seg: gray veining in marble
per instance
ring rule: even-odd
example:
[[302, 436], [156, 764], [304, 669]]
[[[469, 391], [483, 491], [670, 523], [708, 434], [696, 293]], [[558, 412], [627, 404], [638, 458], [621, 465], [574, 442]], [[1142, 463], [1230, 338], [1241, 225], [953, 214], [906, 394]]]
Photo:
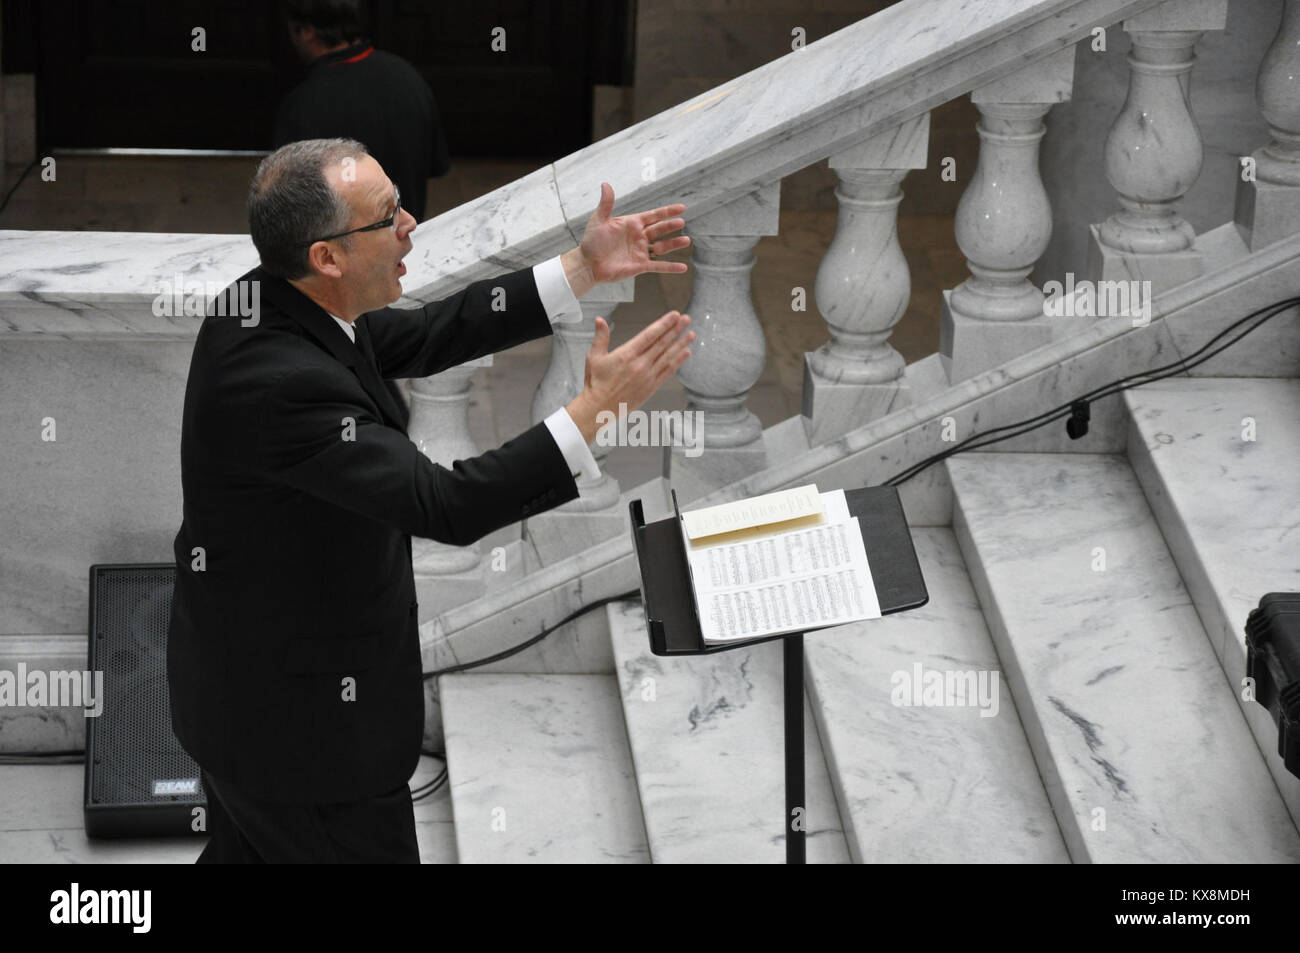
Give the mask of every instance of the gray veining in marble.
[[442, 677], [439, 682], [445, 728], [459, 858], [462, 863], [645, 863], [649, 857], [615, 679], [602, 675], [500, 675], [462, 674]]
[[1003, 681], [997, 695], [987, 691], [983, 708], [965, 691], [938, 699], [910, 691], [919, 664], [922, 683], [934, 673], [984, 673], [1001, 680], [1000, 664], [952, 532], [945, 528], [913, 529], [913, 539], [931, 601], [924, 607], [806, 637], [808, 684], [854, 860], [860, 863], [1061, 863], [1070, 861], [1012, 699]]
[[1300, 862], [1300, 837], [1255, 745], [1132, 469], [1121, 456], [979, 453], [948, 461], [955, 494], [954, 528], [1072, 857], [1079, 862]]
[[1277, 725], [1256, 701], [1241, 699], [1240, 690], [1246, 672], [1245, 621], [1266, 592], [1300, 592], [1300, 469], [1300, 380], [1225, 379], [1164, 380], [1124, 395], [1132, 417], [1128, 455], [1222, 665], [1229, 689], [1238, 699], [1292, 814], [1300, 823], [1300, 779], [1289, 773], [1277, 754]]
[[[948, 388], [937, 355], [907, 367], [915, 404], [820, 447], [775, 455], [768, 469], [699, 500], [705, 506], [815, 481], [825, 489], [877, 484], [948, 445], [941, 440], [945, 419], [951, 417], [959, 440], [984, 427], [999, 426], [1037, 414], [1114, 379], [1184, 357], [1246, 312], [1283, 296], [1300, 281], [1300, 236], [1292, 236], [1248, 257], [1238, 259], [1156, 299], [1152, 324], [1135, 329], [1128, 318], [1098, 319], [1083, 330], [978, 377]], [[633, 588], [639, 583], [629, 535], [625, 534], [547, 567], [514, 586], [490, 591], [488, 597], [424, 623], [421, 630], [427, 668], [480, 657], [518, 643], [536, 632], [535, 621], [554, 622], [587, 601]], [[1122, 452], [1128, 423], [1120, 397], [1112, 397], [1093, 405], [1093, 428], [1083, 440], [1070, 441], [1061, 422], [999, 446], [1032, 451]], [[1285, 373], [1276, 355], [1286, 352], [1289, 326], [1281, 317], [1202, 367], [1217, 373]], [[945, 469], [933, 466], [900, 489], [909, 519], [927, 526], [949, 523], [952, 497]], [[642, 498], [648, 521], [664, 518], [668, 506], [662, 480], [625, 490], [620, 507]]]
[[[654, 656], [649, 650], [644, 613], [638, 601], [611, 604], [609, 614], [621, 694], [651, 852], [655, 863], [784, 863], [784, 810], [782, 650], [780, 641], [703, 656], [668, 658]], [[807, 859], [809, 863], [847, 863], [849, 856], [813, 717], [805, 705], [805, 741], [807, 814]]]
[[154, 298], [181, 278], [182, 284], [198, 283], [211, 296], [257, 263], [257, 255], [249, 236], [108, 232], [21, 231], [5, 230], [0, 233], [0, 334], [9, 339], [12, 335], [44, 335], [109, 336], [123, 333], [166, 338], [193, 338], [202, 319], [187, 315], [156, 316], [151, 305]]

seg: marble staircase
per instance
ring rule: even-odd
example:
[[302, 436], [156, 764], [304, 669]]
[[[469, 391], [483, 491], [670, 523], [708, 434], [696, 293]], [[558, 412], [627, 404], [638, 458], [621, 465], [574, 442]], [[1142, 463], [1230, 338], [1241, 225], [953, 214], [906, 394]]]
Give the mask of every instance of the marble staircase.
[[[1242, 177], [1212, 183], [1235, 201], [1232, 219], [1199, 234], [1178, 212], [1204, 156], [1191, 93], [1196, 41], [1227, 23], [1228, 0], [971, 0], [960, 17], [935, 18], [933, 0], [905, 0], [436, 218], [414, 241], [406, 305], [427, 301], [573, 246], [605, 180], [616, 188], [616, 215], [684, 201], [693, 244], [690, 312], [702, 337], [678, 379], [705, 428], [702, 456], [664, 447], [660, 475], [638, 486], [580, 481], [581, 498], [466, 547], [416, 541], [422, 648], [427, 671], [492, 656], [590, 604], [638, 587], [626, 506], [640, 498], [651, 521], [667, 515], [670, 486], [687, 505], [708, 505], [814, 481], [824, 488], [876, 485], [976, 431], [1019, 421], [1123, 377], [1186, 357], [1238, 318], [1300, 291], [1300, 0], [1288, 0], [1251, 94], [1271, 136], [1242, 159]], [[1244, 615], [1265, 591], [1300, 588], [1294, 501], [1300, 436], [1300, 308], [1292, 307], [1223, 355], [1176, 378], [1093, 403], [1090, 434], [1071, 441], [1060, 423], [928, 469], [900, 489], [932, 597], [924, 609], [807, 638], [809, 855], [812, 861], [1300, 861], [1300, 788], [1270, 748], [1276, 729], [1242, 692]], [[427, 737], [448, 754], [457, 851], [464, 861], [779, 861], [782, 857], [779, 650], [769, 646], [671, 663], [648, 654], [638, 600], [585, 614], [524, 654], [436, 682]], [[33, 550], [0, 563], [1, 662], [27, 657], [74, 669], [84, 660], [84, 561], [129, 561], [175, 533], [177, 497], [171, 408], [143, 421], [98, 396], [183, 383], [195, 322], [154, 308], [160, 280], [223, 286], [253, 262], [247, 237], [104, 234], [91, 247], [56, 232], [2, 232], [8, 270], [0, 279], [0, 370], [18, 381], [0, 435], [8, 446], [33, 447], [31, 422], [77, 398], [95, 459], [124, 459], [120, 474], [62, 464], [41, 446], [31, 498], [7, 512]], [[789, 292], [825, 319], [827, 342], [804, 356], [801, 414], [764, 429], [746, 403], [766, 360], [752, 289], [753, 246], [779, 226], [781, 177], [821, 160], [837, 173], [839, 221], [813, 286]], [[980, 113], [978, 168], [966, 171], [953, 230], [971, 275], [943, 294], [939, 352], [908, 365], [888, 342], [912, 292], [896, 225], [903, 180], [934, 188], [942, 156], [930, 156], [930, 109], [967, 94]], [[1099, 31], [1128, 38], [1128, 92], [1095, 155], [1115, 193], [1090, 221], [1054, 222], [1037, 158], [1047, 113], [1071, 94], [1075, 60]], [[410, 384], [412, 441], [441, 465], [477, 452], [466, 425], [471, 380], [489, 357]], [[1055, 228], [1087, 230], [1089, 254], [1069, 283], [1137, 284], [1144, 307], [1060, 316], [1029, 276]], [[558, 329], [531, 407], [533, 422], [577, 393], [596, 315], [609, 316], [635, 292], [629, 281], [584, 295], [581, 320]], [[44, 717], [24, 747], [76, 748], [81, 728], [77, 711]], [[110, 352], [126, 373], [85, 372], [83, 346]], [[150, 490], [115, 509], [110, 478]], [[65, 513], [40, 501], [47, 483], [58, 498], [89, 501]], [[954, 687], [933, 704], [922, 687], [936, 672]]]
[[[1300, 835], [1293, 820], [1300, 780], [1284, 772], [1274, 752], [1277, 734], [1257, 704], [1240, 699], [1244, 615], [1265, 590], [1296, 587], [1300, 556], [1293, 502], [1300, 494], [1300, 380], [1179, 378], [1125, 392], [1126, 453], [972, 452], [945, 462], [953, 494], [952, 527], [915, 526], [915, 544], [932, 599], [923, 609], [807, 636], [809, 862], [1300, 862]], [[616, 667], [608, 676], [452, 676], [441, 679], [458, 844], [464, 860], [648, 859], [663, 862], [782, 862], [784, 845], [776, 819], [782, 811], [780, 649], [769, 644], [703, 658], [666, 660], [649, 654], [639, 601], [606, 608]], [[483, 823], [485, 784], [500, 788], [487, 800], [526, 797], [537, 812], [562, 812], [570, 821], [548, 829], [551, 844], [515, 852]], [[900, 694], [899, 687], [929, 673], [981, 673], [991, 691]], [[526, 730], [516, 718], [480, 717], [513, 706], [530, 713]], [[1258, 421], [1253, 440], [1241, 442], [1242, 417]], [[560, 697], [566, 678], [584, 687]]]
[[[1071, 440], [1060, 422], [930, 468], [901, 487], [932, 601], [924, 609], [807, 638], [809, 857], [815, 861], [1243, 862], [1300, 860], [1300, 782], [1281, 767], [1269, 718], [1242, 690], [1245, 615], [1264, 592], [1300, 588], [1294, 504], [1300, 433], [1300, 309], [1293, 306], [1223, 354], [1172, 379], [1093, 402], [1091, 432]], [[954, 228], [972, 277], [944, 294], [940, 353], [905, 366], [887, 340], [911, 289], [893, 229], [901, 179], [927, 164], [928, 118], [907, 108], [854, 145], [830, 149], [841, 215], [814, 292], [831, 340], [806, 356], [802, 415], [763, 430], [743, 405], [763, 358], [747, 282], [753, 241], [774, 228], [779, 184], [759, 175], [752, 189], [687, 221], [695, 246], [691, 312], [708, 316], [695, 368], [678, 376], [709, 429], [702, 462], [666, 449], [663, 476], [636, 488], [583, 487], [588, 509], [526, 521], [519, 544], [523, 573], [502, 590], [426, 622], [426, 660], [435, 668], [485, 655], [581, 605], [639, 584], [625, 520], [628, 501], [640, 498], [651, 521], [665, 516], [670, 485], [686, 504], [705, 505], [814, 481], [824, 488], [878, 484], [964, 436], [1033, 416], [1118, 379], [1189, 357], [1235, 320], [1300, 290], [1300, 98], [1295, 95], [1300, 3], [1289, 2], [1259, 72], [1258, 104], [1274, 138], [1243, 161], [1233, 220], [1199, 234], [1178, 213], [1178, 202], [1200, 170], [1201, 146], [1188, 92], [1196, 40], [1226, 24], [1222, 0], [1176, 0], [1115, 8], [980, 9], [1028, 44], [1041, 26], [1068, 40], [1090, 15], [1121, 26], [1131, 40], [1129, 92], [1101, 153], [1119, 209], [1089, 227], [1090, 251], [1080, 270], [1099, 296], [1132, 281], [1149, 309], [1062, 314], [1027, 277], [1054, 226], [1035, 162], [1044, 113], [1071, 93], [1073, 49], [1038, 50], [994, 76], [969, 69], [980, 56], [1002, 63], [998, 47], [948, 35], [949, 67], [967, 50], [965, 85], [982, 116], [980, 164], [959, 205]], [[598, 774], [601, 757], [633, 766], [639, 825], [624, 781], [612, 786], [625, 844], [643, 832], [651, 861], [780, 861], [780, 649], [765, 645], [705, 659], [665, 660], [649, 655], [638, 601], [604, 612], [609, 647], [596, 649], [592, 618], [523, 664], [520, 688], [565, 664], [611, 681], [621, 701], [622, 733], [611, 730], [605, 701], [590, 711], [618, 755], [584, 752], [568, 774]], [[480, 758], [445, 711], [454, 809], [479, 810], [457, 777], [478, 777]], [[752, 98], [779, 67], [773, 63], [681, 111]], [[909, 44], [922, 35], [922, 4], [903, 3], [864, 25], [903, 27]], [[889, 112], [897, 89], [883, 81], [861, 99]], [[568, 781], [528, 791], [560, 804], [573, 795]], [[672, 132], [652, 121], [617, 146]], [[930, 71], [912, 88], [943, 82], [937, 60], [918, 58]], [[554, 352], [552, 371], [581, 351], [571, 341]], [[722, 178], [740, 168], [734, 156], [713, 169]], [[586, 316], [619, 301], [583, 302]]]
[[[956, 500], [953, 525], [996, 645], [1002, 669], [1071, 856], [1078, 862], [1300, 862], [1300, 837], [1249, 730], [1130, 464], [1121, 455], [1007, 454], [986, 453], [949, 461]], [[1205, 487], [1217, 482], [1214, 472], [1199, 475]]]

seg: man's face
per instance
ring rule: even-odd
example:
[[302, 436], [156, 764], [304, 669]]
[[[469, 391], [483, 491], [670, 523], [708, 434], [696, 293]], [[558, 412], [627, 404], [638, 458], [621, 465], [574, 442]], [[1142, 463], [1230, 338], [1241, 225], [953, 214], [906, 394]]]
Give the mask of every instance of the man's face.
[[[403, 209], [397, 212], [393, 226], [350, 235], [351, 247], [343, 250], [336, 242], [336, 258], [341, 269], [340, 290], [360, 313], [376, 310], [397, 300], [403, 294], [400, 279], [407, 271], [401, 260], [414, 247], [410, 237], [417, 224], [413, 216]], [[352, 213], [348, 229], [361, 227], [381, 221], [393, 215], [395, 206], [395, 186], [372, 156], [366, 155], [354, 164], [339, 165], [328, 171], [329, 184], [351, 205]]]

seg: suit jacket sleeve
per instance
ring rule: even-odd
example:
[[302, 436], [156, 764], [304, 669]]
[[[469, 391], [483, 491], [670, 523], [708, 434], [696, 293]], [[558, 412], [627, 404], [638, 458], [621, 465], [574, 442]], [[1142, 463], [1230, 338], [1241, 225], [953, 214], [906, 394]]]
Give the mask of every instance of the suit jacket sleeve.
[[289, 486], [348, 510], [390, 524], [411, 535], [456, 545], [468, 545], [494, 530], [578, 497], [577, 483], [547, 426], [538, 424], [498, 448], [469, 459], [455, 461], [450, 469], [431, 462], [404, 433], [377, 420], [362, 387], [347, 367], [321, 366], [300, 367], [277, 378], [262, 404], [253, 466], [264, 479]]
[[497, 277], [474, 282], [449, 297], [412, 309], [385, 308], [362, 316], [357, 321], [365, 321], [382, 375], [386, 379], [425, 377], [466, 362], [552, 333], [551, 325], [539, 297], [531, 267]]

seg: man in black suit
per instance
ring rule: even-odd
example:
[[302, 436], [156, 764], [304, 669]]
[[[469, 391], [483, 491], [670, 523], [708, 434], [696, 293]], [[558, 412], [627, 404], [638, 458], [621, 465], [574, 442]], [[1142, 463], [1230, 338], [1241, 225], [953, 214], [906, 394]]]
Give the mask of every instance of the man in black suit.
[[683, 226], [682, 204], [612, 219], [613, 193], [607, 183], [579, 246], [541, 265], [471, 284], [444, 300], [409, 310], [384, 307], [399, 297], [415, 219], [402, 209], [396, 187], [359, 142], [339, 139], [292, 142], [262, 161], [249, 189], [250, 231], [262, 262], [228, 288], [198, 332], [185, 395], [182, 437], [183, 522], [174, 544], [177, 574], [168, 645], [169, 686], [175, 735], [204, 771], [210, 839], [200, 861], [419, 861], [407, 782], [418, 763], [424, 724], [424, 699], [410, 542], [412, 535], [465, 546], [491, 531], [576, 498], [578, 472], [598, 473], [589, 449], [600, 411], [639, 407], [689, 355], [688, 317], [670, 311], [622, 347], [608, 352], [609, 326], [598, 317], [582, 394], [500, 448], [444, 467], [431, 462], [409, 441], [383, 378], [421, 377], [550, 333], [550, 321], [581, 316], [576, 300], [594, 285], [649, 271], [684, 272], [687, 265], [650, 259], [689, 244], [688, 237], [665, 237]]

